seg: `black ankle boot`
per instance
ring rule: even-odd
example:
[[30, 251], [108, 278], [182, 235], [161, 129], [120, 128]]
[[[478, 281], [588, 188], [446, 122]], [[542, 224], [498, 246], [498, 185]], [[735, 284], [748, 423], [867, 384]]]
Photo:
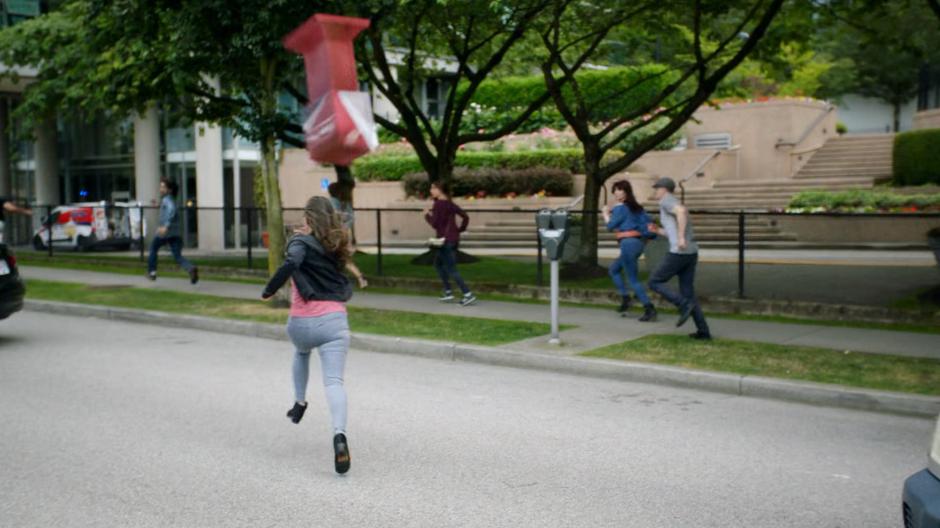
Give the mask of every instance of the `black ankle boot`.
[[629, 311], [631, 303], [631, 298], [628, 294], [622, 297], [622, 301], [618, 309], [618, 313], [623, 314]]
[[335, 471], [339, 474], [345, 474], [350, 469], [350, 457], [347, 438], [343, 433], [338, 433], [333, 437], [334, 449], [334, 453]]
[[640, 322], [652, 322], [656, 320], [657, 316], [657, 312], [655, 308], [652, 304], [645, 304], [644, 307], [644, 313], [639, 319]]
[[290, 418], [293, 423], [298, 424], [301, 420], [304, 414], [307, 407], [307, 403], [302, 405], [298, 402], [295, 402], [294, 407], [287, 412], [287, 417]]

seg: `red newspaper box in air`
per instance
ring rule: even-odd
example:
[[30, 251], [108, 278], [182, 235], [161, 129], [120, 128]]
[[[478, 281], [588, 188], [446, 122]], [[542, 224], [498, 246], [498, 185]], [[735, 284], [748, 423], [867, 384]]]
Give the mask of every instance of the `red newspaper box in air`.
[[311, 159], [318, 162], [346, 165], [377, 147], [378, 143], [372, 112], [369, 94], [359, 91], [353, 47], [353, 40], [362, 30], [369, 26], [369, 20], [317, 13], [284, 38], [283, 44], [288, 49], [304, 56], [310, 115], [304, 124], [305, 140]]

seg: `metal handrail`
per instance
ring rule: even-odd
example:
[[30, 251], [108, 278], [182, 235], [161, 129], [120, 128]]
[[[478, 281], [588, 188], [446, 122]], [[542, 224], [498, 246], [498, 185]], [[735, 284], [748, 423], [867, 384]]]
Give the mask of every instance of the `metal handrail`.
[[796, 141], [789, 142], [785, 141], [778, 141], [775, 145], [775, 149], [784, 146], [795, 147], [804, 141], [812, 132], [828, 115], [830, 113], [835, 110], [835, 106], [828, 103], [824, 110], [803, 132]]
[[685, 191], [684, 184], [688, 181], [695, 177], [704, 175], [701, 169], [715, 158], [719, 157], [723, 152], [736, 151], [740, 149], [740, 145], [738, 144], [727, 149], [717, 150], [709, 155], [702, 161], [687, 175], [678, 182], [680, 190], [680, 199], [681, 203], [685, 204]]

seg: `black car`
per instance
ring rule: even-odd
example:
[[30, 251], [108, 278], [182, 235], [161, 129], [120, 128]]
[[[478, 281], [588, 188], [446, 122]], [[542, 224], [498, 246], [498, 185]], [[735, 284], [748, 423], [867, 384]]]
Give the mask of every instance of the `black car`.
[[920, 471], [909, 477], [904, 484], [902, 499], [903, 528], [933, 528], [940, 527], [940, 416], [937, 423], [929, 455], [927, 468]]
[[22, 310], [25, 291], [25, 287], [20, 277], [17, 269], [15, 256], [12, 250], [6, 244], [0, 244], [0, 320], [5, 319], [14, 313]]

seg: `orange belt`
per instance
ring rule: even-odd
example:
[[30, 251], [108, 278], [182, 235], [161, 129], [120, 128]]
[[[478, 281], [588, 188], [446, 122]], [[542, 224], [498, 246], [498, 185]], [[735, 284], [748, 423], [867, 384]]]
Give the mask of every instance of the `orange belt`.
[[637, 230], [629, 230], [627, 231], [620, 231], [615, 233], [616, 239], [619, 240], [626, 238], [641, 238], [642, 234]]

